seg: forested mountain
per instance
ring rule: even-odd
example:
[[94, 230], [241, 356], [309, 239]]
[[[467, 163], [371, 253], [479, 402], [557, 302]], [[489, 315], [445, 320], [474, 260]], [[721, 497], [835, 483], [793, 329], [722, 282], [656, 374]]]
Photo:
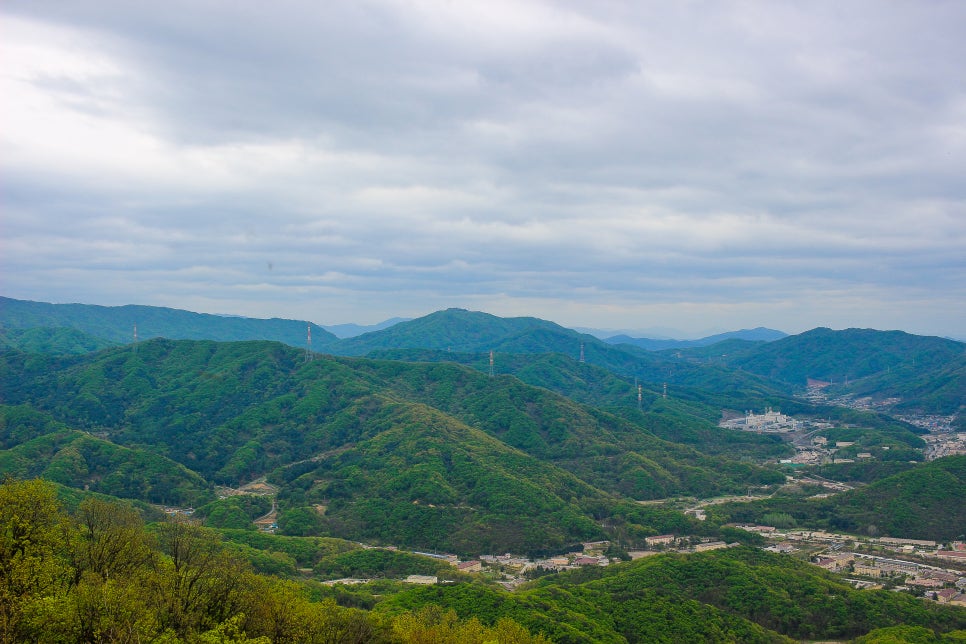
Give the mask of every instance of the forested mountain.
[[[333, 351], [342, 355], [364, 355], [376, 349], [425, 349], [474, 353], [483, 353], [492, 350], [520, 353], [535, 353], [552, 352], [579, 355], [581, 341], [604, 344], [592, 336], [578, 333], [547, 321], [532, 317], [502, 318], [490, 314], [454, 308], [436, 312], [416, 319], [398, 323], [386, 329], [368, 333], [341, 341]], [[507, 345], [517, 347], [517, 351], [508, 351]]]
[[[639, 405], [633, 379], [618, 376], [611, 371], [558, 354], [496, 354], [494, 362], [494, 373], [512, 375], [524, 383], [549, 390], [586, 405], [602, 408], [644, 427], [657, 436], [673, 442], [691, 445], [707, 454], [730, 454], [737, 458], [752, 456], [760, 459], [775, 458], [792, 453], [792, 449], [777, 436], [766, 436], [745, 432], [728, 432], [720, 430], [717, 425], [723, 407], [739, 410], [766, 404], [778, 406], [803, 403], [767, 392], [730, 387], [724, 392], [713, 392], [693, 387], [674, 386], [667, 398], [655, 383], [641, 383], [641, 397]], [[484, 372], [488, 370], [488, 354], [476, 354], [408, 349], [373, 351], [370, 358], [416, 362], [453, 362], [470, 366]]]
[[[111, 343], [132, 343], [135, 324], [140, 340], [158, 337], [174, 339], [205, 339], [223, 341], [252, 340], [273, 340], [299, 347], [306, 347], [308, 322], [275, 318], [262, 319], [204, 314], [162, 307], [131, 305], [110, 307], [84, 304], [53, 304], [0, 297], [0, 329], [25, 329], [37, 327], [73, 328]], [[336, 336], [312, 323], [313, 347], [318, 348], [337, 340]]]
[[937, 337], [919, 336], [897, 331], [880, 331], [868, 329], [849, 329], [838, 331], [825, 328], [819, 328], [760, 346], [750, 353], [736, 356], [728, 361], [730, 365], [764, 376], [804, 387], [808, 378], [842, 384], [847, 377], [851, 382], [865, 377], [886, 375], [893, 370], [909, 368], [923, 374], [943, 369], [963, 359], [966, 347], [963, 343]]
[[725, 394], [737, 394], [738, 398], [787, 395], [790, 390], [787, 384], [770, 382], [757, 375], [723, 368], [719, 365], [702, 364], [669, 358], [628, 345], [615, 346], [593, 337], [535, 318], [501, 318], [484, 313], [450, 309], [396, 325], [386, 330], [367, 334], [331, 345], [325, 350], [340, 355], [369, 355], [393, 359], [447, 361], [459, 362], [487, 370], [490, 351], [494, 352], [495, 372], [517, 374], [527, 369], [531, 372], [546, 364], [544, 356], [552, 354], [568, 358], [583, 365], [597, 367], [627, 379], [636, 379], [655, 388], [667, 383], [703, 388]]
[[[9, 404], [29, 404], [72, 430], [82, 430], [117, 445], [149, 449], [181, 464], [211, 483], [239, 484], [265, 474], [285, 486], [280, 498], [290, 507], [327, 506], [322, 524], [334, 534], [357, 538], [404, 539], [407, 545], [433, 546], [433, 535], [414, 527], [438, 525], [449, 547], [463, 551], [491, 546], [537, 548], [537, 534], [545, 535], [543, 543], [559, 544], [599, 535], [589, 517], [619, 516], [643, 530], [664, 528], [663, 522], [643, 522], [619, 500], [656, 498], [676, 494], [708, 495], [782, 481], [779, 473], [663, 440], [646, 428], [659, 416], [662, 433], [694, 422], [685, 415], [619, 417], [503, 375], [495, 377], [451, 363], [436, 364], [319, 356], [306, 363], [303, 352], [274, 342], [224, 343], [159, 339], [79, 357], [58, 357], [6, 352], [0, 361], [0, 396]], [[472, 539], [452, 527], [458, 524], [472, 531]], [[22, 435], [14, 450], [36, 437]], [[528, 499], [529, 509], [507, 500]], [[379, 491], [378, 512], [370, 493]], [[75, 458], [77, 470], [90, 466]], [[66, 462], [57, 452], [50, 457]]]
[[373, 325], [361, 325], [352, 323], [348, 323], [332, 325], [322, 325], [324, 329], [332, 333], [341, 339], [351, 338], [362, 334], [381, 330], [402, 322], [409, 320], [411, 318], [403, 318], [395, 317]]

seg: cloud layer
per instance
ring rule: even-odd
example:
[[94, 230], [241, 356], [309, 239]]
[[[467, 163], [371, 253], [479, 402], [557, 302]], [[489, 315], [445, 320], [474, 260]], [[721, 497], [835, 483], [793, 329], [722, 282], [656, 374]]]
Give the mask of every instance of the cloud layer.
[[507, 315], [534, 315], [573, 325], [639, 328], [660, 325], [694, 333], [764, 324], [794, 332], [820, 325], [903, 328], [914, 332], [966, 336], [966, 48], [960, 35], [966, 12], [963, 3], [638, 3], [389, 1], [241, 3], [13, 2], [0, 6], [0, 116], [3, 291], [12, 297], [107, 304], [138, 303], [261, 316], [303, 317], [325, 324], [418, 315], [449, 305]]

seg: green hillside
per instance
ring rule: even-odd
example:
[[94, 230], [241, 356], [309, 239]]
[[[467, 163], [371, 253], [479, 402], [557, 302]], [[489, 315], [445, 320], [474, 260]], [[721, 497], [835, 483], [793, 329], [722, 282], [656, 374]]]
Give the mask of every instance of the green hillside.
[[961, 537], [966, 521], [966, 496], [966, 456], [948, 456], [878, 480], [866, 486], [823, 499], [808, 499], [778, 496], [764, 501], [718, 506], [711, 511], [720, 521], [762, 521], [765, 514], [778, 512], [790, 515], [799, 525], [853, 533], [946, 541]]
[[44, 327], [22, 328], [0, 328], [0, 349], [11, 349], [31, 353], [72, 354], [79, 354], [88, 353], [112, 346], [118, 343], [102, 339], [73, 328], [52, 328]]
[[890, 406], [895, 412], [904, 413], [946, 414], [959, 413], [962, 419], [966, 397], [966, 354], [948, 359], [947, 363], [923, 369], [915, 362], [902, 364], [886, 372], [849, 382], [847, 386], [831, 387], [829, 393], [849, 394], [856, 396], [873, 396], [877, 398], [898, 398], [898, 402]]
[[433, 604], [456, 611], [463, 618], [476, 617], [487, 624], [508, 616], [534, 632], [544, 633], [554, 642], [698, 642], [702, 641], [785, 642], [805, 640], [842, 640], [861, 635], [875, 628], [899, 625], [922, 626], [942, 632], [966, 627], [966, 610], [940, 607], [910, 596], [884, 591], [858, 591], [813, 566], [785, 557], [743, 547], [729, 550], [689, 555], [660, 555], [625, 564], [564, 573], [539, 580], [529, 589], [510, 593], [475, 585], [466, 584], [410, 589], [378, 605], [379, 612], [417, 611]]
[[203, 478], [181, 465], [148, 450], [126, 448], [79, 431], [69, 429], [49, 416], [24, 406], [0, 406], [0, 473], [19, 478], [41, 477], [63, 485], [121, 497], [163, 504], [189, 506], [201, 504], [213, 498], [213, 493]]
[[509, 447], [485, 433], [462, 424], [427, 406], [373, 400], [364, 402], [367, 438], [308, 464], [285, 470], [271, 479], [287, 490], [281, 499], [291, 506], [325, 505], [325, 512], [318, 522], [323, 532], [353, 536], [371, 542], [473, 553], [504, 551], [525, 552], [560, 549], [578, 541], [601, 538], [603, 533], [588, 515], [591, 508], [614, 503], [598, 490], [544, 462]]
[[[737, 458], [752, 457], [757, 460], [776, 459], [792, 453], [792, 448], [778, 437], [718, 428], [722, 408], [743, 409], [766, 405], [784, 408], [793, 404], [799, 409], [803, 408], [802, 402], [775, 395], [762, 399], [760, 392], [742, 390], [730, 387], [724, 392], [710, 392], [698, 388], [676, 386], [672, 388], [670, 397], [666, 398], [650, 384], [642, 385], [640, 411], [633, 379], [618, 376], [611, 371], [558, 354], [523, 355], [519, 354], [495, 354], [494, 373], [512, 375], [524, 383], [550, 390], [583, 404], [601, 408], [643, 428], [658, 437], [671, 442], [689, 445], [706, 454], [722, 454]], [[369, 356], [375, 359], [400, 360], [416, 362], [453, 362], [470, 366], [484, 372], [489, 370], [488, 355], [411, 349], [373, 351]]]
[[[275, 318], [262, 319], [204, 314], [162, 307], [131, 305], [109, 307], [84, 304], [53, 304], [0, 297], [0, 329], [26, 329], [38, 327], [72, 328], [114, 344], [132, 342], [135, 324], [141, 340], [157, 337], [176, 339], [204, 339], [222, 341], [257, 340], [272, 340], [302, 348], [306, 346], [307, 322]], [[312, 323], [313, 349], [317, 350], [338, 339], [334, 335]]]
[[155, 445], [167, 455], [216, 482], [238, 483], [284, 465], [362, 439], [364, 414], [357, 409], [377, 391], [394, 393], [399, 399], [426, 404], [535, 457], [553, 462], [596, 486], [636, 498], [652, 498], [679, 493], [715, 493], [777, 478], [774, 474], [746, 464], [723, 461], [662, 440], [639, 425], [574, 403], [566, 398], [507, 377], [496, 378], [452, 364], [414, 364], [346, 358], [303, 361], [300, 352], [272, 343], [225, 343], [158, 340], [144, 343], [137, 352], [123, 348], [84, 359], [62, 359], [7, 355], [0, 366], [7, 374], [2, 390], [10, 401], [30, 401], [77, 428], [100, 431], [119, 444]]
[[[67, 425], [96, 435], [100, 442], [146, 450], [173, 460], [212, 483], [236, 485], [277, 470], [276, 480], [282, 483], [280, 528], [293, 534], [324, 533], [425, 547], [443, 542], [458, 551], [550, 547], [601, 535], [590, 517], [621, 516], [639, 537], [663, 529], [674, 517], [630, 511], [617, 498], [646, 499], [682, 494], [705, 495], [746, 490], [747, 486], [781, 482], [779, 473], [665, 441], [647, 430], [644, 418], [637, 424], [506, 376], [494, 377], [454, 364], [432, 364], [321, 357], [306, 363], [301, 352], [277, 343], [154, 340], [86, 356], [63, 357], [9, 353], [0, 355], [0, 396], [13, 403], [29, 403]], [[416, 487], [433, 493], [422, 499], [410, 486], [422, 476], [433, 482]], [[329, 507], [324, 516], [302, 509], [317, 505]]]

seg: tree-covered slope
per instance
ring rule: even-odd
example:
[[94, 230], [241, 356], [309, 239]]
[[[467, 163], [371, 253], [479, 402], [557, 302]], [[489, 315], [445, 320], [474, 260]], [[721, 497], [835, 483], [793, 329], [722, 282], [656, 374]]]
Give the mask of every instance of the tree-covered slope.
[[793, 559], [746, 548], [689, 555], [667, 554], [606, 568], [591, 568], [542, 578], [527, 590], [510, 593], [468, 584], [412, 589], [379, 604], [378, 611], [416, 610], [430, 603], [453, 609], [463, 618], [474, 616], [486, 622], [510, 616], [534, 632], [543, 632], [554, 642], [784, 642], [819, 639], [845, 639], [861, 635], [875, 628], [902, 624], [923, 626], [943, 632], [966, 627], [966, 609], [939, 606], [905, 595], [883, 591], [855, 590], [813, 566]]
[[737, 357], [729, 363], [733, 366], [764, 376], [804, 387], [808, 378], [826, 381], [840, 382], [884, 374], [902, 367], [914, 367], [920, 374], [942, 369], [963, 357], [966, 347], [963, 343], [937, 337], [919, 336], [897, 331], [880, 331], [869, 329], [849, 329], [838, 331], [825, 328], [819, 328], [759, 346], [753, 353]]
[[144, 449], [123, 447], [80, 431], [70, 429], [47, 415], [24, 406], [12, 407], [0, 404], [0, 474], [21, 478], [41, 477], [63, 485], [121, 497], [157, 503], [187, 506], [201, 504], [213, 498], [211, 486], [199, 475], [163, 456]]
[[966, 520], [966, 455], [941, 458], [878, 480], [868, 485], [827, 498], [809, 499], [776, 496], [765, 501], [717, 506], [711, 512], [721, 521], [761, 521], [765, 514], [779, 512], [788, 514], [800, 525], [875, 536], [888, 536], [946, 541], [961, 537]]
[[[420, 501], [397, 477], [420, 477], [432, 469], [435, 492], [455, 499], [445, 511], [453, 544], [469, 543], [470, 537], [459, 534], [454, 522], [474, 532], [475, 543], [490, 543], [482, 532], [499, 535], [503, 544], [535, 545], [534, 533], [543, 532], [550, 544], [587, 536], [586, 517], [620, 514], [645, 533], [665, 521], [645, 520], [619, 507], [618, 496], [641, 500], [681, 494], [704, 495], [747, 490], [747, 485], [779, 482], [781, 474], [746, 463], [710, 455], [663, 440], [647, 430], [645, 420], [639, 424], [506, 376], [493, 377], [455, 364], [420, 364], [352, 358], [317, 358], [307, 363], [299, 350], [269, 342], [224, 343], [159, 339], [86, 356], [64, 357], [8, 353], [0, 355], [0, 394], [7, 402], [32, 405], [63, 423], [119, 445], [148, 450], [174, 460], [213, 483], [240, 484], [283, 467], [285, 507], [278, 523], [287, 531], [299, 523], [319, 524], [312, 513], [287, 516], [284, 512], [344, 498], [352, 501], [327, 514], [336, 533], [348, 537], [376, 536], [375, 528], [359, 518], [367, 516], [355, 494], [379, 491], [382, 512], [398, 518], [382, 525], [413, 544], [432, 545], [429, 533], [415, 531], [433, 500]], [[490, 487], [536, 503], [538, 529], [512, 528], [521, 508], [508, 502], [482, 504], [470, 491], [472, 481], [492, 480]], [[328, 481], [300, 497], [294, 480], [315, 469], [311, 481]], [[472, 474], [448, 466], [455, 459], [465, 459]], [[400, 438], [391, 453], [384, 447], [392, 436]], [[393, 458], [403, 458], [407, 468], [400, 472]]]
[[273, 343], [225, 343], [158, 340], [144, 343], [137, 350], [121, 349], [75, 359], [6, 354], [0, 366], [5, 376], [0, 392], [11, 402], [30, 402], [77, 428], [101, 431], [118, 444], [155, 445], [170, 457], [219, 483], [248, 480], [282, 465], [360, 440], [366, 415], [360, 410], [375, 391], [388, 393], [400, 400], [426, 404], [537, 458], [555, 463], [598, 487], [640, 499], [679, 493], [704, 494], [739, 489], [751, 482], [769, 481], [776, 476], [750, 465], [724, 461], [660, 439], [643, 427], [509, 377], [493, 377], [453, 364], [417, 364], [349, 358], [319, 359], [306, 363], [298, 351]]
[[603, 536], [600, 527], [588, 516], [592, 508], [612, 503], [605, 494], [559, 468], [512, 448], [480, 430], [469, 427], [432, 408], [420, 404], [393, 402], [375, 397], [359, 407], [366, 416], [363, 439], [303, 464], [282, 470], [271, 478], [287, 490], [282, 499], [292, 505], [326, 507], [319, 526], [334, 535], [351, 535], [369, 541], [468, 553], [503, 551], [524, 552], [559, 549], [573, 543]]
[[515, 378], [490, 377], [454, 364], [408, 364], [386, 361], [356, 362], [356, 368], [389, 385], [404, 398], [430, 405], [474, 427], [478, 427], [509, 445], [564, 468], [598, 487], [638, 499], [662, 497], [677, 493], [714, 494], [730, 488], [739, 480], [743, 485], [776, 482], [782, 479], [776, 473], [726, 459], [710, 457], [691, 448], [663, 440], [648, 430], [645, 416], [638, 424], [592, 407], [585, 407], [543, 388], [530, 386]]
[[[776, 436], [768, 436], [717, 427], [722, 408], [746, 409], [769, 404], [781, 409], [784, 404], [795, 404], [797, 409], [804, 407], [801, 402], [772, 394], [763, 399], [761, 392], [743, 390], [732, 386], [722, 392], [711, 392], [693, 387], [672, 386], [670, 397], [664, 397], [662, 389], [653, 389], [654, 384], [641, 384], [641, 397], [639, 405], [633, 378], [622, 377], [604, 368], [584, 363], [562, 355], [549, 353], [537, 355], [495, 354], [494, 373], [512, 375], [526, 384], [547, 389], [582, 404], [604, 409], [641, 427], [658, 437], [671, 442], [689, 445], [706, 454], [722, 454], [737, 458], [750, 457], [760, 460], [782, 457], [792, 453], [793, 449]], [[471, 366], [485, 373], [489, 368], [488, 355], [413, 349], [395, 349], [371, 352], [369, 356], [375, 359], [399, 360], [417, 362], [451, 362]]]
[[[88, 497], [69, 514], [60, 507], [52, 485], [45, 481], [0, 481], [0, 605], [0, 641], [84, 644], [99, 642], [236, 643], [278, 644], [339, 642], [413, 644], [430, 642], [547, 644], [545, 637], [531, 637], [521, 626], [508, 620], [484, 626], [477, 620], [459, 620], [454, 614], [402, 613], [392, 617], [337, 605], [333, 598], [338, 592], [303, 581], [255, 573], [245, 559], [256, 550], [243, 542], [222, 543], [219, 534], [180, 519], [147, 526], [135, 507]], [[304, 540], [313, 552], [333, 548]]]
[[[275, 318], [262, 319], [204, 314], [162, 307], [131, 305], [110, 307], [84, 304], [53, 304], [0, 297], [0, 327], [11, 329], [25, 329], [37, 327], [53, 327], [72, 328], [112, 343], [132, 343], [135, 324], [140, 339], [163, 337], [174, 339], [203, 339], [223, 341], [254, 340], [272, 340], [298, 347], [306, 347], [308, 322]], [[336, 336], [316, 325], [311, 323], [313, 347], [317, 349], [337, 340]]]
[[112, 346], [118, 343], [102, 339], [73, 328], [52, 328], [44, 327], [22, 328], [0, 328], [0, 349], [11, 349], [29, 353], [76, 354], [88, 353]]

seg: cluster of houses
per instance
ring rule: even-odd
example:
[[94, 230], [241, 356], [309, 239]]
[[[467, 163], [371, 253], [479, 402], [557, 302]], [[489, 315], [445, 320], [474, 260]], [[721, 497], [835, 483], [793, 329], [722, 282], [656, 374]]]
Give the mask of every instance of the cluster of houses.
[[[966, 606], [966, 573], [910, 561], [861, 553], [840, 551], [844, 543], [856, 541], [854, 536], [817, 531], [801, 530], [780, 531], [775, 526], [757, 525], [739, 525], [735, 527], [764, 536], [772, 542], [765, 550], [788, 554], [815, 543], [829, 543], [828, 551], [812, 560], [815, 565], [832, 572], [854, 575], [861, 578], [848, 580], [858, 587], [880, 587], [880, 580], [893, 579], [904, 585], [898, 588], [919, 591], [923, 597], [943, 603]], [[582, 543], [582, 551], [533, 560], [508, 553], [501, 555], [481, 555], [478, 559], [462, 560], [452, 554], [414, 553], [445, 561], [462, 573], [479, 573], [485, 569], [502, 574], [501, 584], [511, 590], [525, 581], [529, 571], [559, 571], [589, 566], [606, 566], [617, 561], [606, 556], [611, 544], [607, 541]], [[882, 537], [863, 540], [902, 554], [926, 555], [966, 563], [966, 543], [954, 542], [949, 550], [933, 541]], [[738, 546], [723, 541], [663, 534], [645, 538], [647, 549], [627, 552], [633, 559], [656, 554], [661, 551], [700, 552]], [[440, 583], [439, 577], [430, 575], [409, 575], [403, 582], [422, 585]], [[365, 583], [364, 579], [341, 579], [323, 583]]]
[[932, 567], [908, 561], [878, 557], [857, 553], [833, 553], [816, 558], [813, 562], [818, 566], [834, 572], [847, 573], [876, 580], [891, 577], [902, 577], [902, 588], [921, 591], [924, 597], [944, 603], [966, 606], [966, 573]]
[[[855, 441], [837, 441], [832, 445], [824, 436], [817, 436], [812, 439], [811, 444], [803, 445], [795, 445], [796, 455], [787, 459], [780, 459], [779, 463], [806, 465], [815, 465], [833, 463], [851, 463], [857, 461], [876, 459], [872, 452], [856, 452], [852, 455], [853, 450], [849, 449], [856, 445]], [[839, 450], [848, 450], [848, 454], [855, 457], [844, 457], [838, 454]], [[881, 450], [889, 451], [890, 446], [882, 446]]]
[[[460, 560], [457, 555], [420, 552], [413, 553], [447, 562], [460, 572], [468, 573], [483, 572], [484, 568], [503, 574], [504, 580], [499, 583], [511, 589], [524, 582], [528, 572], [541, 569], [547, 571], [563, 571], [589, 566], [607, 566], [620, 560], [605, 555], [611, 544], [610, 540], [582, 543], [582, 551], [569, 553], [541, 559], [531, 559], [510, 554], [496, 555], [481, 555], [478, 559]], [[717, 540], [681, 537], [671, 534], [646, 537], [647, 550], [635, 550], [627, 553], [633, 560], [671, 550], [682, 552], [702, 552], [740, 545]], [[424, 575], [410, 575], [401, 581], [420, 585], [441, 583], [438, 576]], [[339, 579], [322, 582], [328, 585], [367, 583], [368, 579]]]

